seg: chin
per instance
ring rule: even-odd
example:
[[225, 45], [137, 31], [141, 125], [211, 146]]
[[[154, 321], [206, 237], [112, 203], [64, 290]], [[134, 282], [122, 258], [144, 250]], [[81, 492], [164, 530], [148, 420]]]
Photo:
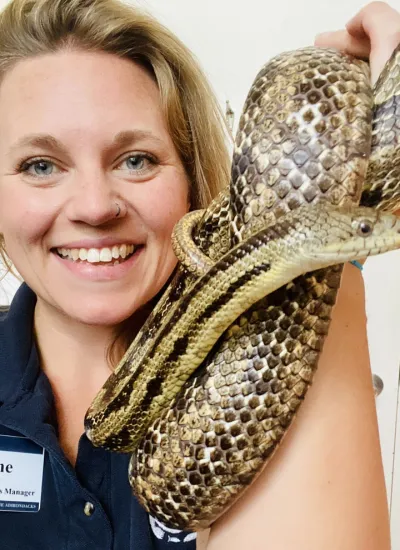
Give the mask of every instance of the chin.
[[68, 317], [72, 318], [81, 323], [87, 325], [103, 327], [110, 326], [117, 326], [125, 321], [134, 314], [137, 309], [136, 307], [131, 305], [126, 301], [120, 304], [110, 300], [87, 300], [72, 309], [70, 305], [65, 304], [65, 306], [60, 304], [63, 311]]

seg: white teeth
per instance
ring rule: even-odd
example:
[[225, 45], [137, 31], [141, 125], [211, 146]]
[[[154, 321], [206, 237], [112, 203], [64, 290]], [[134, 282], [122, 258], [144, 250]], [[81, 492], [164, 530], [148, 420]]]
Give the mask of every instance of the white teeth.
[[100, 260], [100, 254], [99, 250], [95, 249], [91, 248], [93, 249], [89, 249], [87, 256], [87, 261], [90, 263], [98, 263]]
[[122, 245], [109, 248], [105, 247], [101, 249], [92, 248], [88, 249], [83, 248], [77, 249], [58, 248], [57, 251], [61, 256], [75, 261], [79, 260], [91, 263], [99, 263], [101, 262], [108, 263], [112, 262], [114, 266], [121, 262], [115, 260], [124, 259], [135, 251], [135, 245], [123, 244]]
[[99, 261], [104, 262], [110, 262], [112, 259], [112, 252], [111, 250], [107, 248], [103, 248], [100, 253], [100, 257]]

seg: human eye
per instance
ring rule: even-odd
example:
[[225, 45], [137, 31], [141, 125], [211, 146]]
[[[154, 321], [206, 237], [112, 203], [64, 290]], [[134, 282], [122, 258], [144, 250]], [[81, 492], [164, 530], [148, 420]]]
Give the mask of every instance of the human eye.
[[131, 174], [140, 176], [148, 174], [157, 164], [155, 157], [147, 153], [131, 153], [127, 156], [118, 164], [117, 169], [122, 170], [127, 170]]
[[37, 158], [24, 161], [20, 164], [18, 168], [18, 172], [31, 176], [31, 177], [43, 179], [56, 174], [60, 172], [60, 169], [56, 165], [56, 164], [48, 159], [42, 158]]

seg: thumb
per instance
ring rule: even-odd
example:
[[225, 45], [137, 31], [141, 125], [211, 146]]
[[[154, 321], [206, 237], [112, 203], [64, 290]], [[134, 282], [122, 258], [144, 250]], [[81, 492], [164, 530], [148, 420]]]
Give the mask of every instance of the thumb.
[[374, 85], [385, 64], [388, 60], [397, 46], [400, 42], [400, 13], [395, 10], [387, 4], [383, 2], [373, 2], [362, 9], [346, 24], [346, 29], [349, 34], [356, 39], [368, 39], [370, 43], [370, 54], [369, 58], [371, 71], [371, 80]]

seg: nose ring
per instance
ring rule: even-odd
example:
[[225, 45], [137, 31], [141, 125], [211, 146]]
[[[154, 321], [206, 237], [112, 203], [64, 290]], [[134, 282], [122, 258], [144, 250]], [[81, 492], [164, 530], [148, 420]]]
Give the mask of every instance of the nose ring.
[[118, 218], [121, 212], [121, 209], [118, 203], [115, 203], [117, 208], [116, 218], [117, 216]]

